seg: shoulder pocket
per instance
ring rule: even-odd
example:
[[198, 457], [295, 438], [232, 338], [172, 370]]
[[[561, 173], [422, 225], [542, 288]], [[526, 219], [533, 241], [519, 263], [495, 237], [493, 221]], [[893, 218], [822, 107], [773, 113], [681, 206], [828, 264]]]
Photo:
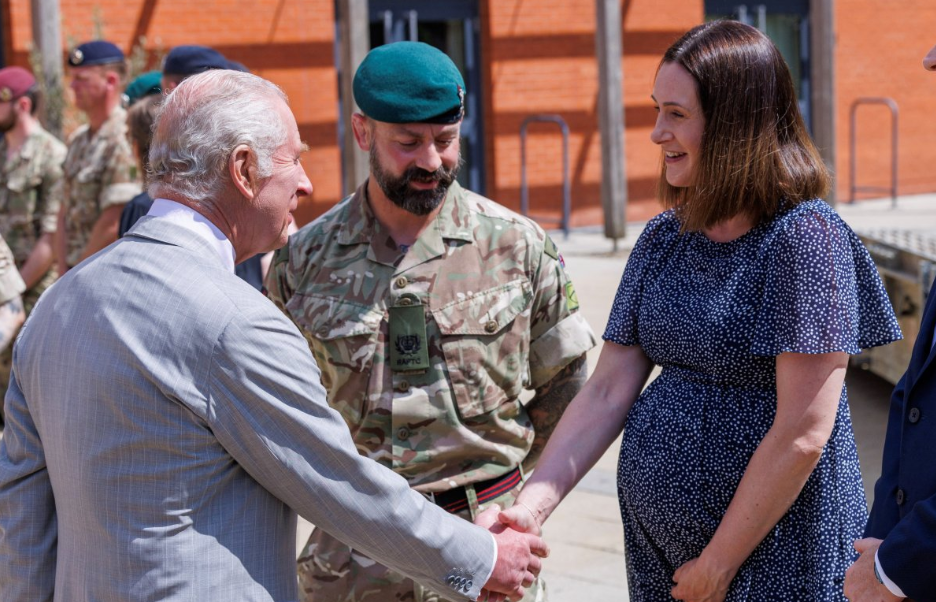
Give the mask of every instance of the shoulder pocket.
[[462, 418], [467, 419], [492, 411], [507, 401], [515, 401], [529, 379], [529, 328], [532, 299], [532, 287], [527, 280], [517, 280], [496, 288], [480, 292], [437, 309], [432, 314], [441, 334], [441, 342], [455, 398]]

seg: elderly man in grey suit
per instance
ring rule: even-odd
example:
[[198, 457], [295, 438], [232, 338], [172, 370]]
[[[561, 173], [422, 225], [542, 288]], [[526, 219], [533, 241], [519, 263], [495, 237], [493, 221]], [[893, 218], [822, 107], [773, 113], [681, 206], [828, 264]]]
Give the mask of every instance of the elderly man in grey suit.
[[0, 599], [5, 602], [155, 600], [291, 601], [296, 599], [295, 550], [296, 511], [377, 560], [456, 598], [477, 599], [483, 587], [518, 597], [538, 572], [545, 545], [536, 537], [492, 526], [491, 532], [450, 515], [411, 490], [402, 478], [357, 454], [342, 418], [329, 408], [309, 348], [292, 323], [254, 289], [234, 276], [234, 262], [283, 245], [296, 202], [312, 188], [298, 159], [304, 148], [284, 94], [271, 83], [246, 73], [212, 71], [189, 79], [169, 96], [156, 124], [151, 152], [153, 208], [126, 236], [71, 271], [44, 295], [15, 344], [13, 375], [6, 401], [8, 425], [0, 449]]

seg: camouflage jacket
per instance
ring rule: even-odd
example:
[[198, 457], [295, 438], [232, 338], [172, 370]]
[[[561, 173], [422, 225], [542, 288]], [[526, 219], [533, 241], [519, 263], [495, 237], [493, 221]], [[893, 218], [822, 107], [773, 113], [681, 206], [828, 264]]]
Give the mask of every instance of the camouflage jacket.
[[[578, 302], [554, 246], [539, 226], [495, 203], [455, 185], [451, 187], [437, 218], [404, 255], [373, 215], [361, 189], [292, 237], [288, 245], [278, 252], [266, 284], [271, 297], [304, 332], [320, 368], [330, 404], [344, 416], [360, 452], [401, 474], [421, 492], [437, 492], [504, 474], [519, 465], [527, 455], [535, 433], [519, 396], [523, 390], [540, 387], [596, 343], [591, 330], [578, 310]], [[418, 317], [426, 338], [393, 335], [393, 310], [406, 304], [423, 307]], [[429, 366], [422, 370], [392, 369], [393, 356], [426, 346]]]
[[64, 166], [66, 186], [64, 201], [66, 210], [64, 235], [67, 241], [67, 265], [72, 266], [79, 262], [95, 224], [103, 211], [112, 206], [125, 204], [141, 191], [135, 162], [127, 135], [126, 112], [119, 107], [114, 109], [109, 117], [96, 132], [92, 133], [86, 125], [79, 127], [68, 140], [68, 151]]
[[14, 263], [12, 252], [4, 240], [0, 237], [0, 305], [4, 304], [19, 296], [25, 289], [25, 285]]
[[41, 235], [56, 232], [58, 214], [63, 192], [62, 166], [66, 153], [65, 145], [48, 132], [40, 128], [28, 136], [18, 153], [8, 160], [6, 138], [0, 135], [0, 233], [10, 247], [17, 266], [21, 267], [25, 263]]

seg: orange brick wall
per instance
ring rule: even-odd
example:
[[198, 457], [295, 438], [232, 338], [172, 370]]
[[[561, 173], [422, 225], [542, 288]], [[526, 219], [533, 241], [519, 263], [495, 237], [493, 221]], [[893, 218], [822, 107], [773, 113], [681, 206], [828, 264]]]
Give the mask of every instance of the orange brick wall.
[[[283, 87], [290, 98], [302, 135], [312, 148], [304, 163], [315, 187], [314, 197], [300, 207], [297, 217], [300, 224], [323, 212], [341, 197], [340, 154], [337, 138], [337, 76], [334, 64], [334, 13], [332, 0], [206, 0], [196, 3], [180, 0], [61, 0], [65, 45], [92, 37], [97, 17], [104, 35], [127, 50], [143, 35], [151, 52], [163, 52], [174, 45], [190, 43], [209, 45]], [[481, 24], [488, 195], [510, 207], [520, 208], [520, 123], [533, 113], [559, 113], [570, 124], [573, 225], [602, 223], [600, 192], [600, 136], [598, 130], [594, 0], [481, 0]], [[672, 40], [703, 19], [703, 0], [621, 0], [628, 187], [629, 193], [628, 219], [645, 219], [659, 211], [653, 192], [659, 164], [659, 150], [648, 140], [655, 116], [649, 97], [658, 60]], [[533, 212], [557, 216], [561, 205], [561, 142], [556, 130], [544, 125], [533, 125], [529, 137], [529, 177]], [[31, 32], [28, 0], [13, 0], [6, 6], [4, 39], [9, 63], [26, 65]]]
[[[597, 110], [598, 78], [595, 39], [595, 4], [593, 0], [540, 0], [531, 3], [520, 0], [487, 0], [481, 17], [486, 26], [482, 43], [486, 88], [487, 183], [489, 196], [510, 207], [519, 209], [521, 176], [519, 130], [525, 117], [540, 113], [559, 113], [570, 127], [570, 172], [572, 183], [573, 225], [602, 223], [600, 188], [601, 176], [600, 138]], [[660, 210], [653, 193], [659, 166], [659, 150], [648, 140], [655, 118], [650, 98], [653, 76], [662, 53], [680, 34], [703, 19], [702, 0], [623, 0], [622, 4], [627, 168], [629, 197], [628, 219], [646, 219]], [[562, 196], [562, 147], [558, 128], [551, 124], [533, 124], [527, 132], [527, 169], [532, 213], [559, 216]]]
[[[334, 55], [335, 19], [332, 0], [202, 0], [195, 2], [184, 0], [61, 0], [63, 38], [67, 46], [94, 37], [96, 21], [101, 24], [103, 37], [119, 45], [127, 52], [143, 35], [146, 39], [146, 48], [154, 53], [182, 44], [199, 44], [213, 46], [230, 58], [246, 65], [251, 71], [280, 85], [289, 97], [303, 138], [312, 148], [303, 161], [314, 187], [314, 195], [297, 211], [297, 220], [302, 223], [321, 213], [340, 199], [341, 192], [340, 155], [337, 139], [338, 94]], [[4, 15], [4, 40], [7, 63], [28, 66], [28, 48], [31, 41], [30, 0], [11, 0]]]
[[[936, 159], [936, 74], [925, 72], [921, 66], [922, 57], [936, 42], [936, 4], [931, 0], [907, 0], [897, 3], [871, 2], [867, 0], [836, 0], [836, 20], [837, 170], [837, 192], [840, 202], [849, 200], [850, 155], [849, 146], [849, 109], [857, 97], [884, 96], [893, 98], [899, 106], [899, 194], [910, 194], [936, 191], [936, 170], [933, 166]], [[857, 172], [859, 185], [889, 186], [891, 137], [889, 116], [885, 107], [861, 107], [858, 112]], [[887, 196], [886, 192], [863, 196]]]

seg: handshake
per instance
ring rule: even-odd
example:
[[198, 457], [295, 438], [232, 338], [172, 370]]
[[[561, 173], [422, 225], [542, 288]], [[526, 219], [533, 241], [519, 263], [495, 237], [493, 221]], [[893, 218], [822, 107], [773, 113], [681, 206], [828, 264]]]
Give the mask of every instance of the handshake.
[[548, 546], [540, 536], [540, 525], [531, 511], [520, 503], [504, 511], [494, 504], [476, 517], [475, 524], [487, 529], [493, 534], [497, 544], [497, 559], [491, 575], [484, 587], [479, 598], [479, 602], [501, 602], [508, 599], [515, 601], [523, 597], [525, 589], [533, 584], [542, 567], [542, 558], [546, 558], [549, 553]]

